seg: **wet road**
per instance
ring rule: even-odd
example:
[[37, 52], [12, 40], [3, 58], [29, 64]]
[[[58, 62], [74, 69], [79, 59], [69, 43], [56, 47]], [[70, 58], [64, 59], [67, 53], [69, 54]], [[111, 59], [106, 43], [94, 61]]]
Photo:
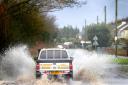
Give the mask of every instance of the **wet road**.
[[[83, 75], [85, 76], [89, 76], [85, 79], [84, 83], [83, 81], [74, 81], [75, 82], [71, 85], [75, 85], [76, 82], [82, 83], [80, 84], [83, 85], [91, 85], [90, 82], [93, 82], [93, 80], [91, 81], [90, 79], [89, 84], [86, 80], [88, 77], [92, 77], [92, 74], [94, 74], [93, 77], [96, 77], [96, 82], [100, 82], [98, 84], [94, 82], [92, 85], [119, 85], [128, 85], [128, 65], [124, 65], [114, 64], [110, 63], [109, 57], [114, 57], [106, 54], [99, 53], [101, 54], [94, 52], [90, 52], [85, 50], [79, 49], [76, 50], [75, 49], [73, 54], [72, 50], [69, 50], [69, 52], [74, 58], [74, 65], [77, 66], [76, 68], [80, 67], [78, 68], [80, 69], [84, 69], [88, 71], [89, 71], [88, 75]], [[83, 65], [85, 66], [82, 66]]]
[[[128, 65], [111, 64], [109, 58], [109, 57], [113, 57], [111, 56], [106, 54], [102, 54], [102, 51], [100, 54], [95, 52], [90, 52], [86, 50], [78, 49], [69, 49], [68, 51], [70, 56], [74, 58], [73, 65], [74, 74], [74, 78], [75, 80], [68, 82], [70, 83], [54, 82], [50, 82], [46, 79], [40, 80], [31, 79], [31, 77], [27, 78], [23, 78], [19, 80], [9, 81], [2, 81], [1, 80], [0, 85], [128, 85]], [[28, 72], [30, 73], [32, 72], [28, 67], [33, 68], [32, 67], [30, 67], [34, 65], [29, 65], [26, 62], [30, 60], [32, 59], [30, 59], [25, 57], [26, 54], [22, 55], [19, 55], [20, 59], [19, 60], [21, 61], [22, 59], [21, 57], [24, 56], [23, 59], [24, 61], [27, 64], [24, 65], [23, 66], [26, 72], [26, 69], [28, 74]], [[27, 68], [24, 66], [28, 65]], [[19, 52], [21, 52], [17, 50], [17, 49], [15, 50]], [[20, 62], [18, 62], [16, 63], [19, 64]], [[26, 58], [27, 61], [24, 60]], [[17, 54], [19, 54], [18, 52]], [[31, 64], [30, 62], [29, 64]], [[22, 50], [21, 51], [22, 53]], [[24, 50], [23, 51], [24, 53]]]

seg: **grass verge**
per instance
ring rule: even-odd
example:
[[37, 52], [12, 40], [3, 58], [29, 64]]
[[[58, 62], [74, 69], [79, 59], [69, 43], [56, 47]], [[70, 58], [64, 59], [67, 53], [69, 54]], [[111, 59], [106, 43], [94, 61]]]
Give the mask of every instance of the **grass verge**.
[[112, 61], [112, 63], [123, 64], [128, 64], [128, 58], [115, 58], [111, 59]]

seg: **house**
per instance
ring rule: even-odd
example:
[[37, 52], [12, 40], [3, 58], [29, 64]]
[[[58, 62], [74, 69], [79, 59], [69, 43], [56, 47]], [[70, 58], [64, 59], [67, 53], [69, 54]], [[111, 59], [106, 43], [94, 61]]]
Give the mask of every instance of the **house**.
[[117, 27], [118, 29], [118, 38], [121, 38], [128, 39], [128, 23], [126, 22], [122, 22], [122, 24]]

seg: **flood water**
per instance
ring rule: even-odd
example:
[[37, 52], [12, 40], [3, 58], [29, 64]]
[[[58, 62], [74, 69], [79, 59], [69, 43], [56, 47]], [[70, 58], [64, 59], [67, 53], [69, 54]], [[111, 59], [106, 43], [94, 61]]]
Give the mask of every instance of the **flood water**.
[[[68, 49], [69, 55], [69, 56], [74, 58], [73, 62], [74, 80], [70, 80], [70, 82], [66, 83], [56, 82], [48, 83], [50, 82], [46, 79], [35, 80], [33, 76], [36, 74], [34, 72], [35, 64], [26, 46], [18, 46], [16, 47], [10, 48], [6, 53], [3, 59], [2, 67], [0, 70], [0, 76], [1, 80], [3, 77], [3, 82], [6, 81], [15, 81], [13, 85], [128, 85], [128, 65], [121, 65], [113, 63], [110, 62], [110, 57], [114, 57], [107, 54], [101, 53], [103, 52], [98, 53], [94, 51], [92, 52], [86, 50], [80, 49]], [[16, 84], [17, 82], [21, 84]], [[2, 84], [0, 83], [0, 85], [4, 85]], [[13, 84], [9, 84], [7, 85], [11, 85]], [[31, 82], [29, 81], [33, 81]], [[34, 81], [34, 84], [33, 82]]]
[[[69, 51], [70, 56], [74, 57], [74, 67], [75, 65], [74, 69], [76, 72], [74, 73], [78, 74], [79, 73], [79, 71], [83, 70], [88, 73], [87, 74], [83, 75], [87, 77], [83, 77], [86, 79], [82, 79], [78, 81], [75, 81], [74, 80], [74, 85], [77, 82], [78, 82], [82, 81], [81, 85], [90, 85], [90, 82], [95, 82], [92, 84], [101, 85], [128, 85], [128, 65], [123, 65], [112, 63], [111, 64], [110, 57], [114, 57], [113, 58], [115, 57], [107, 54], [103, 54], [101, 51], [100, 53], [94, 52], [90, 52], [86, 50], [79, 49], [73, 50], [74, 49], [70, 50]], [[96, 82], [100, 82], [98, 84], [94, 83]], [[92, 81], [90, 78], [89, 77], [93, 78], [92, 79]], [[89, 78], [89, 81], [87, 81], [88, 79]], [[76, 75], [78, 76], [80, 75]]]

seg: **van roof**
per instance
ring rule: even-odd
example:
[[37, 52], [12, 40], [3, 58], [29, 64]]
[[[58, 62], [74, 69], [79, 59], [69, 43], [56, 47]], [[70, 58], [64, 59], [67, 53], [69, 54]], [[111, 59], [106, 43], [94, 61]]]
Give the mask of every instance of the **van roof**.
[[42, 49], [40, 50], [65, 50], [67, 49], [55, 48], [44, 48]]

